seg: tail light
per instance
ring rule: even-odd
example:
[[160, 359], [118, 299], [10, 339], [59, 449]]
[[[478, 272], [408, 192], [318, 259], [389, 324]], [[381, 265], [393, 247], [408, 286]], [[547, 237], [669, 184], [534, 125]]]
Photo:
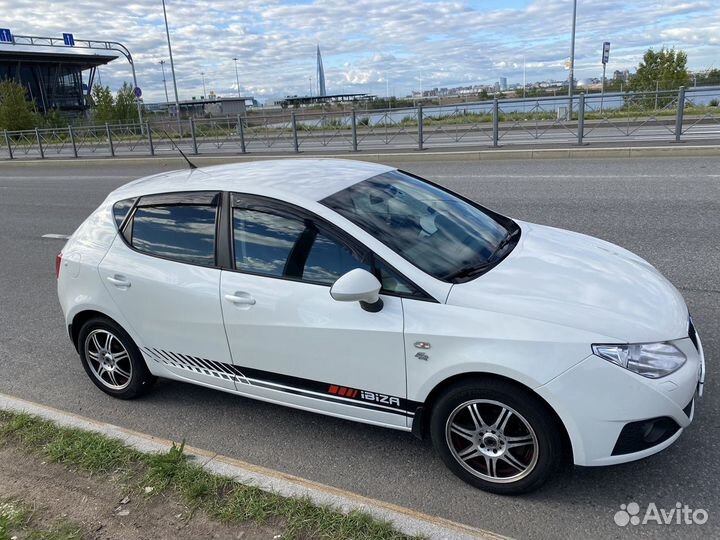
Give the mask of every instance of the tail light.
[[62, 260], [62, 253], [58, 253], [56, 257], [56, 279], [59, 278], [59, 274], [61, 266]]

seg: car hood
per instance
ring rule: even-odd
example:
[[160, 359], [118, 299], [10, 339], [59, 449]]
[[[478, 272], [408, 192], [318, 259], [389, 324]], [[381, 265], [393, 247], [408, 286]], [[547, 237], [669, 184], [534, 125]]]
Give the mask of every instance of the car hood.
[[618, 246], [590, 236], [550, 227], [517, 221], [522, 230], [520, 242], [502, 262], [487, 273], [471, 281], [453, 286], [446, 303], [545, 321], [584, 330], [621, 342], [646, 342], [670, 340], [688, 336], [688, 312], [684, 300], [675, 287], [645, 260]]

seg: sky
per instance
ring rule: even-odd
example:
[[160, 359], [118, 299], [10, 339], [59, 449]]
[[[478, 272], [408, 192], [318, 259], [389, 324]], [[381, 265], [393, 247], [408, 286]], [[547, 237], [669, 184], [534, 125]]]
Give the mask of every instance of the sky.
[[[569, 59], [573, 0], [240, 0], [167, 0], [167, 10], [180, 100], [203, 95], [203, 75], [206, 89], [224, 97], [238, 95], [233, 57], [237, 57], [240, 93], [269, 102], [288, 95], [307, 95], [314, 86], [317, 93], [315, 50], [319, 43], [322, 52], [328, 93], [361, 93], [407, 95], [413, 90], [492, 83], [505, 76], [510, 84], [523, 82], [523, 63], [528, 81], [567, 79], [564, 63]], [[674, 47], [688, 52], [690, 70], [720, 67], [720, 0], [578, 0], [575, 71], [578, 79], [600, 77], [602, 42], [611, 41], [609, 71], [635, 68], [647, 48]], [[72, 32], [75, 38], [120, 41], [130, 49], [136, 65], [138, 81], [147, 102], [165, 101], [160, 60], [169, 61], [161, 0], [0, 0], [0, 28], [10, 28], [14, 34], [61, 37], [63, 32]], [[132, 81], [128, 63], [121, 58], [100, 69], [102, 83], [116, 90], [125, 80]], [[171, 101], [173, 94], [168, 63], [165, 67]]]

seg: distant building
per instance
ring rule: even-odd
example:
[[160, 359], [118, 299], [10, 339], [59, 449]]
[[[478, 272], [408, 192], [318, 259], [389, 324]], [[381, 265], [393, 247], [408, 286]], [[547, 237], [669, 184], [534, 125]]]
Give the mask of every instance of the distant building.
[[621, 81], [628, 82], [630, 77], [630, 72], [626, 69], [624, 70], [615, 70], [613, 75], [613, 79], [616, 81]]
[[507, 78], [505, 77], [500, 77], [499, 80], [499, 86], [501, 91], [506, 91], [508, 87], [507, 82]]
[[319, 96], [323, 97], [327, 95], [326, 90], [325, 81], [325, 77], [321, 54], [319, 44], [317, 46], [317, 77], [319, 92]]

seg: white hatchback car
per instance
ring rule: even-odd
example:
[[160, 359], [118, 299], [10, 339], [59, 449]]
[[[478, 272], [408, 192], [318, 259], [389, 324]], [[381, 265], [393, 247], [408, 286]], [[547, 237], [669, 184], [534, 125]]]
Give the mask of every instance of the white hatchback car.
[[57, 259], [59, 297], [69, 333], [90, 378], [102, 391], [119, 398], [135, 398], [158, 377], [185, 381], [257, 399], [385, 427], [429, 435], [444, 462], [460, 478], [480, 488], [499, 493], [518, 493], [536, 488], [569, 456], [576, 465], [611, 465], [646, 457], [670, 446], [693, 419], [695, 394], [703, 392], [704, 360], [702, 347], [681, 294], [649, 263], [620, 247], [585, 235], [510, 219], [416, 176], [384, 165], [329, 159], [292, 159], [247, 163], [165, 173], [132, 182], [114, 191], [71, 237]]

